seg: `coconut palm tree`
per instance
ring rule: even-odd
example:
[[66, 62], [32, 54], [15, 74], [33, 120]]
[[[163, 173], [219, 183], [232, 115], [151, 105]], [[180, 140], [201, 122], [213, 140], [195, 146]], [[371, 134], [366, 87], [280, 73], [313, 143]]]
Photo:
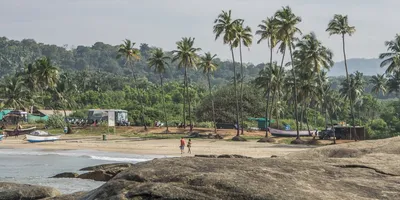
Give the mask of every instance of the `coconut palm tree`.
[[35, 61], [34, 66], [35, 64], [35, 69], [34, 73], [38, 84], [40, 85], [41, 89], [46, 90], [46, 89], [55, 87], [57, 83], [59, 77], [58, 74], [58, 68], [52, 65], [52, 64], [49, 58], [45, 57], [39, 59]]
[[379, 75], [381, 74], [373, 75], [369, 82], [372, 84], [372, 92], [374, 92], [377, 96], [380, 92], [383, 95], [385, 95], [387, 90], [386, 88], [387, 84], [387, 80], [384, 75], [385, 74]]
[[132, 77], [134, 78], [135, 84], [135, 88], [139, 96], [139, 102], [141, 106], [141, 119], [144, 126], [144, 129], [147, 130], [147, 126], [145, 120], [144, 110], [144, 106], [142, 100], [142, 93], [137, 86], [138, 83], [137, 78], [135, 74], [135, 67], [134, 65], [135, 61], [141, 60], [140, 59], [140, 51], [136, 48], [134, 48], [135, 43], [128, 39], [125, 39], [121, 45], [119, 47], [116, 58], [119, 59], [124, 58], [125, 60], [125, 66], [129, 68], [130, 68]]
[[148, 64], [150, 68], [154, 68], [155, 73], [158, 73], [160, 77], [160, 82], [162, 94], [163, 107], [164, 115], [164, 119], [166, 123], [166, 130], [168, 133], [169, 129], [168, 124], [168, 120], [167, 113], [165, 107], [165, 99], [163, 83], [163, 74], [165, 73], [166, 67], [169, 67], [168, 60], [170, 60], [170, 57], [166, 56], [161, 48], [156, 48], [152, 53], [149, 59], [148, 60]]
[[[356, 30], [354, 26], [350, 26], [348, 22], [348, 16], [346, 15], [335, 14], [332, 20], [328, 23], [328, 27], [325, 31], [329, 32], [329, 35], [341, 35], [342, 37], [342, 44], [343, 52], [345, 67], [347, 83], [350, 84], [349, 75], [348, 70], [346, 53], [345, 42], [345, 36], [347, 35], [352, 36], [355, 32]], [[353, 130], [355, 130], [355, 121], [353, 103], [351, 98], [349, 98], [351, 110], [352, 120], [353, 126]]]
[[400, 93], [400, 72], [398, 71], [397, 71], [393, 73], [395, 74], [388, 75], [387, 85], [386, 86], [389, 94], [394, 93], [397, 95]]
[[[261, 38], [257, 41], [258, 44], [262, 42], [263, 40], [267, 40], [268, 44], [268, 46], [270, 49], [270, 65], [272, 65], [273, 55], [273, 50], [276, 46], [278, 41], [277, 38], [277, 31], [276, 26], [274, 22], [274, 17], [270, 17], [265, 20], [262, 20], [262, 23], [258, 25], [260, 29], [256, 31], [256, 35], [260, 35]], [[266, 109], [266, 114], [265, 119], [266, 117], [266, 122], [265, 126], [267, 127], [268, 125], [268, 105]], [[270, 99], [267, 99], [267, 105], [269, 100]], [[266, 127], [266, 133], [268, 130]], [[278, 120], [277, 123], [279, 124]], [[281, 67], [283, 70], [282, 66]]]
[[[286, 6], [279, 10], [275, 13], [275, 23], [277, 27], [277, 33], [279, 36], [279, 40], [284, 42], [289, 48], [290, 55], [291, 59], [291, 63], [293, 63], [293, 55], [292, 48], [293, 42], [295, 39], [295, 35], [298, 33], [302, 34], [301, 33], [300, 29], [296, 26], [301, 22], [301, 18], [297, 16], [294, 14], [289, 6]], [[293, 66], [292, 67], [292, 71], [291, 69], [294, 79], [294, 101], [295, 105], [294, 106], [296, 122], [297, 139], [300, 139], [299, 132], [298, 116], [297, 103], [297, 84], [295, 70]]]
[[250, 27], [248, 26], [244, 27], [243, 22], [245, 21], [241, 21], [241, 23], [237, 23], [234, 27], [234, 28], [236, 32], [236, 36], [233, 41], [232, 44], [235, 48], [239, 46], [240, 58], [240, 108], [241, 128], [241, 134], [243, 134], [243, 127], [244, 123], [243, 112], [243, 90], [244, 74], [242, 56], [242, 45], [249, 48], [252, 43], [252, 31]]
[[394, 72], [395, 71], [399, 71], [400, 69], [400, 34], [396, 34], [395, 39], [390, 41], [385, 41], [385, 46], [387, 46], [387, 53], [381, 53], [379, 56], [380, 59], [384, 59], [381, 63], [380, 67], [386, 67], [387, 65], [386, 74], [390, 74]]
[[211, 73], [215, 71], [217, 68], [217, 64], [215, 64], [214, 59], [215, 59], [217, 55], [215, 54], [213, 55], [209, 52], [208, 51], [202, 58], [201, 56], [201, 61], [199, 64], [199, 66], [203, 69], [203, 73], [207, 76], [208, 85], [209, 89], [209, 94], [211, 99], [212, 107], [212, 114], [214, 129], [215, 134], [217, 131], [215, 118], [215, 114], [214, 99], [212, 94], [212, 90], [210, 78]]
[[76, 94], [77, 90], [77, 86], [72, 80], [69, 74], [65, 73], [60, 76], [60, 78], [56, 86], [56, 87], [51, 90], [52, 98], [52, 100], [54, 104], [54, 106], [59, 108], [63, 110], [65, 119], [67, 118], [66, 111], [66, 109], [70, 109], [74, 107], [75, 107], [76, 103], [74, 100], [73, 96]]
[[31, 97], [29, 89], [25, 87], [24, 81], [19, 77], [15, 76], [10, 78], [6, 78], [5, 80], [0, 86], [1, 91], [3, 96], [5, 97], [5, 101], [3, 103], [5, 108], [6, 107], [18, 109], [24, 109], [33, 99], [29, 98]]
[[[296, 45], [297, 50], [294, 53], [295, 57], [300, 57], [302, 64], [301, 66], [306, 67], [306, 69], [303, 69], [318, 77], [320, 82], [322, 82], [322, 78], [318, 75], [321, 75], [321, 70], [329, 70], [334, 64], [332, 51], [324, 46], [322, 44], [316, 37], [315, 33], [311, 32], [311, 33], [304, 36]], [[325, 113], [326, 125], [327, 123], [327, 111], [325, 107]], [[320, 100], [324, 101], [324, 93], [322, 93], [322, 99]], [[324, 86], [320, 83], [321, 91], [325, 91], [321, 88]]]
[[184, 37], [180, 42], [179, 40], [176, 44], [177, 46], [177, 50], [172, 51], [172, 52], [174, 56], [172, 59], [172, 63], [178, 61], [178, 68], [184, 68], [184, 91], [186, 90], [185, 98], [184, 103], [184, 110], [183, 115], [184, 125], [186, 125], [185, 108], [185, 101], [189, 102], [189, 112], [190, 127], [192, 127], [192, 123], [190, 106], [190, 102], [188, 99], [188, 81], [187, 72], [188, 68], [196, 68], [198, 57], [196, 53], [202, 49], [198, 48], [193, 48], [194, 44], [195, 38], [190, 38]]
[[233, 48], [234, 50], [233, 41], [236, 37], [237, 33], [235, 29], [236, 25], [241, 23], [242, 19], [233, 19], [231, 14], [231, 10], [227, 11], [223, 11], [218, 15], [217, 19], [215, 19], [213, 28], [213, 32], [215, 35], [215, 40], [216, 40], [222, 36], [224, 45], [225, 44], [229, 45], [232, 57], [234, 76], [234, 88], [235, 92], [236, 110], [236, 124], [238, 125], [237, 132], [237, 137], [239, 137], [239, 104], [237, 92], [237, 82], [235, 60], [234, 53]]

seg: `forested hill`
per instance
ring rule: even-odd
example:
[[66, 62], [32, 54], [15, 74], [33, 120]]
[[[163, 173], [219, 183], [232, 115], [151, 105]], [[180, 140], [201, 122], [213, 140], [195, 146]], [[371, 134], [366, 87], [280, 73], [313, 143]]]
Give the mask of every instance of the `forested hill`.
[[[384, 73], [386, 69], [380, 67], [381, 61], [382, 63], [381, 59], [377, 59], [373, 58], [371, 59], [357, 58], [347, 59], [347, 61], [349, 73], [353, 73], [357, 71], [361, 72], [365, 75], [370, 76], [378, 74], [382, 74]], [[331, 76], [343, 76], [345, 71], [345, 68], [344, 61], [342, 61], [335, 63], [335, 64], [329, 72], [328, 75]]]
[[[124, 61], [115, 59], [118, 46], [115, 46], [98, 42], [91, 46], [79, 46], [71, 48], [65, 46], [63, 47], [38, 43], [32, 39], [25, 39], [21, 41], [10, 40], [5, 37], [0, 37], [0, 76], [3, 77], [10, 74], [13, 74], [22, 68], [25, 64], [33, 62], [37, 58], [45, 56], [49, 57], [52, 61], [64, 71], [73, 70], [84, 70], [108, 72], [117, 75], [129, 74], [129, 70], [124, 65]], [[135, 63], [136, 73], [142, 77], [147, 77], [149, 81], [154, 82], [158, 81], [158, 76], [154, 74], [152, 70], [148, 68], [146, 61], [153, 47], [151, 47], [147, 44], [141, 43], [136, 46], [141, 52], [142, 60]], [[372, 75], [385, 70], [380, 68], [378, 59], [349, 59], [348, 63], [350, 72], [353, 72], [357, 70], [362, 72], [366, 75]], [[231, 62], [223, 61], [217, 59], [218, 69], [214, 75], [213, 84], [218, 85], [225, 84], [231, 81], [233, 75]], [[247, 63], [244, 73], [247, 79], [253, 79], [257, 76], [259, 71], [263, 68], [263, 64], [254, 65]], [[174, 62], [169, 68], [165, 75], [167, 80], [181, 80], [182, 73]], [[344, 76], [344, 66], [343, 62], [338, 62], [328, 74], [331, 76]], [[202, 77], [202, 70], [198, 69], [197, 71], [193, 70], [189, 70], [189, 77], [192, 82], [202, 82], [206, 80]]]

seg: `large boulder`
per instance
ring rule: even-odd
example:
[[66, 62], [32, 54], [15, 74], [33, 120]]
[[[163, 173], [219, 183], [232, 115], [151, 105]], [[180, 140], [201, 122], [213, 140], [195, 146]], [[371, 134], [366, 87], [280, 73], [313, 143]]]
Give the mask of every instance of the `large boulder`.
[[53, 188], [49, 187], [42, 186], [38, 186], [26, 184], [21, 184], [4, 182], [0, 182], [0, 200], [31, 200], [42, 199], [50, 197], [54, 197], [60, 195], [61, 193], [57, 190]]
[[86, 195], [87, 192], [78, 192], [70, 194], [69, 194], [57, 196], [58, 197], [50, 197], [43, 200], [79, 200], [83, 199], [83, 196]]
[[125, 170], [133, 165], [132, 163], [116, 163], [112, 164], [106, 164], [88, 167], [80, 169], [80, 171], [91, 171], [77, 176], [77, 178], [94, 180], [97, 181], [108, 181], [119, 173]]
[[398, 187], [400, 172], [398, 164], [400, 149], [400, 137], [388, 140], [372, 142], [361, 142], [318, 148], [291, 154], [285, 157], [265, 158], [261, 159], [247, 158], [224, 159], [214, 158], [192, 157], [158, 159], [136, 164], [119, 174], [99, 188], [85, 194], [81, 199], [111, 199], [115, 200], [124, 199], [333, 199], [400, 199], [400, 187]]
[[106, 171], [102, 170], [95, 170], [97, 171], [93, 171], [82, 174], [77, 177], [77, 178], [84, 179], [88, 179], [98, 181], [108, 181], [115, 176], [115, 175], [107, 173]]
[[112, 164], [105, 164], [99, 165], [88, 167], [86, 167], [79, 170], [82, 171], [87, 171], [102, 170], [106, 170], [118, 168], [128, 168], [132, 166], [134, 164], [130, 163], [114, 163]]
[[50, 178], [75, 178], [79, 176], [79, 174], [71, 172], [63, 172], [65, 173], [61, 173], [56, 175]]

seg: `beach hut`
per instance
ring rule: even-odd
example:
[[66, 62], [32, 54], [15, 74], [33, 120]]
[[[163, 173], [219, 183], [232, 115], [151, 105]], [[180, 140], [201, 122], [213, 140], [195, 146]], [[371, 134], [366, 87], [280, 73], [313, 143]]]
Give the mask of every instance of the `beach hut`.
[[[257, 121], [258, 126], [257, 127], [261, 130], [266, 130], [266, 118], [248, 118], [248, 120], [255, 121]], [[270, 123], [274, 123], [275, 121], [273, 119], [269, 119], [268, 122], [267, 126], [271, 125], [270, 124]]]

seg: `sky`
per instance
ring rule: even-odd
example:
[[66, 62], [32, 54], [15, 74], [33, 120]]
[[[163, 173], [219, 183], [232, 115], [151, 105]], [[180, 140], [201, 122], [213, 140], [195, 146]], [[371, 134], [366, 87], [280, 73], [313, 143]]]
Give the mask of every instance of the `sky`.
[[[330, 36], [325, 32], [328, 23], [335, 13], [348, 15], [350, 24], [356, 27], [357, 32], [346, 40], [348, 58], [376, 58], [382, 52], [387, 51], [383, 41], [392, 40], [396, 33], [400, 32], [398, 25], [400, 1], [396, 0], [255, 0], [0, 0], [0, 36], [18, 40], [30, 38], [42, 43], [73, 46], [82, 45], [90, 46], [98, 41], [115, 45], [120, 44], [125, 38], [130, 39], [138, 44], [147, 43], [151, 46], [161, 47], [165, 50], [172, 50], [177, 47], [175, 43], [183, 37], [195, 37], [195, 46], [202, 48], [202, 52], [211, 52], [223, 60], [230, 59], [230, 54], [228, 46], [223, 45], [221, 40], [215, 41], [212, 29], [214, 20], [222, 10], [232, 10], [233, 17], [244, 19], [246, 24], [255, 31], [262, 20], [272, 15], [283, 6], [289, 5], [295, 14], [301, 17], [303, 21], [298, 25], [304, 34], [313, 31], [322, 42], [334, 52], [334, 60], [339, 61], [343, 60], [341, 36]], [[252, 46], [243, 50], [243, 61], [257, 63], [269, 61], [269, 50], [266, 42], [259, 44], [255, 42], [260, 38], [256, 35]], [[278, 55], [274, 55], [274, 59], [280, 59]]]

